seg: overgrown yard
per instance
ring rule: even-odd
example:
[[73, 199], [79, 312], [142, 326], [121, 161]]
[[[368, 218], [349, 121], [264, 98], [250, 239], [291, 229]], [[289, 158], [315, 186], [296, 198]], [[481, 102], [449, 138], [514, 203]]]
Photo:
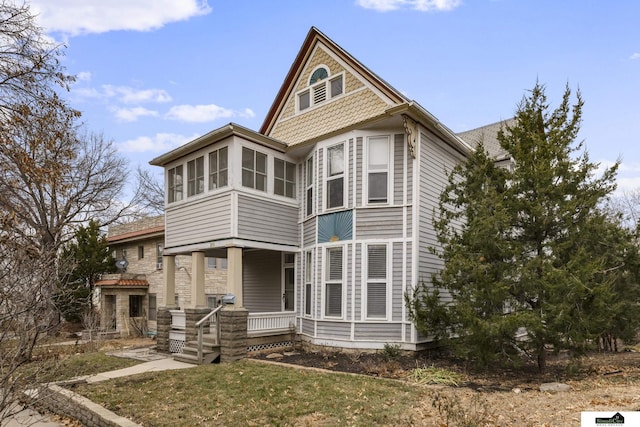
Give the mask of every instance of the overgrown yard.
[[[640, 354], [633, 352], [612, 354], [598, 354], [583, 358], [578, 362], [570, 359], [552, 362], [549, 370], [544, 376], [526, 368], [518, 370], [495, 370], [471, 373], [454, 364], [436, 360], [429, 362], [412, 360], [412, 364], [422, 363], [420, 372], [406, 368], [405, 362], [378, 360], [378, 374], [359, 375], [300, 369], [280, 364], [267, 364], [257, 361], [244, 361], [231, 364], [204, 366], [186, 370], [155, 373], [90, 385], [77, 386], [75, 390], [119, 414], [147, 426], [246, 425], [321, 426], [345, 425], [354, 426], [386, 425], [449, 426], [527, 426], [580, 425], [580, 411], [634, 411], [640, 409]], [[365, 356], [309, 353], [305, 355], [292, 355], [290, 361], [300, 365], [301, 356], [307, 356], [308, 364], [336, 370], [344, 360], [354, 365], [372, 366]], [[553, 394], [539, 391], [540, 383], [559, 380], [571, 386], [570, 392]], [[372, 376], [384, 373], [402, 380], [381, 379]]]

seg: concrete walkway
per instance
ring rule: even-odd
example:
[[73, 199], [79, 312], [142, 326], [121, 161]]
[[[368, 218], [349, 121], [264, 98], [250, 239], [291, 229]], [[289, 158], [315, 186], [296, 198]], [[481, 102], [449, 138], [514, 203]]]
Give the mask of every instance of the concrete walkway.
[[[101, 373], [84, 377], [80, 377], [88, 383], [92, 383], [149, 372], [191, 368], [197, 366], [191, 364], [175, 361], [170, 354], [157, 353], [154, 349], [147, 347], [142, 348], [127, 349], [110, 352], [108, 354], [114, 356], [134, 359], [144, 362], [131, 367]], [[28, 408], [24, 409], [10, 418], [1, 422], [0, 427], [65, 427], [61, 424], [56, 422], [50, 417], [41, 414]]]

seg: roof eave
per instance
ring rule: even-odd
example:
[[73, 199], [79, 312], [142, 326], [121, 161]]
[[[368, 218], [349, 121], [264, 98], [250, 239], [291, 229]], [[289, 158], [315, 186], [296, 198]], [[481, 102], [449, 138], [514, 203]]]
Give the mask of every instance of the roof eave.
[[439, 121], [436, 117], [417, 103], [413, 102], [404, 103], [387, 109], [386, 113], [391, 116], [406, 114], [418, 122], [436, 131], [442, 136], [450, 146], [466, 156], [470, 154], [474, 151], [472, 147], [445, 125]]
[[194, 152], [209, 145], [231, 136], [238, 136], [250, 141], [269, 147], [281, 152], [284, 152], [287, 146], [286, 144], [273, 138], [261, 134], [247, 128], [234, 123], [229, 123], [227, 125], [209, 132], [169, 152], [150, 160], [149, 164], [155, 166], [164, 166], [171, 162]]

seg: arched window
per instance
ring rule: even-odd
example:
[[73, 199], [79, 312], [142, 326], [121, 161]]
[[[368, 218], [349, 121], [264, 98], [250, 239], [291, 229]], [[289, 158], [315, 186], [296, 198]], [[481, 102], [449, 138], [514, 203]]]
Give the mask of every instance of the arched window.
[[300, 112], [318, 104], [322, 103], [334, 97], [341, 95], [344, 91], [344, 72], [331, 75], [328, 66], [321, 64], [311, 74], [309, 78], [309, 87], [297, 93], [297, 111]]

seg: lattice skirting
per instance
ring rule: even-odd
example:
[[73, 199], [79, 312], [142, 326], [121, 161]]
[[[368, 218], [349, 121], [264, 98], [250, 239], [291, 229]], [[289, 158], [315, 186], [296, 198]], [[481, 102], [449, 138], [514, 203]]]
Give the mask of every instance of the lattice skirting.
[[261, 344], [253, 345], [249, 346], [247, 349], [248, 352], [254, 352], [279, 348], [286, 347], [290, 347], [294, 344], [293, 343], [292, 341], [285, 341], [281, 342], [278, 342]]
[[183, 340], [173, 339], [169, 339], [169, 349], [170, 353], [182, 353], [185, 345], [185, 341]]

